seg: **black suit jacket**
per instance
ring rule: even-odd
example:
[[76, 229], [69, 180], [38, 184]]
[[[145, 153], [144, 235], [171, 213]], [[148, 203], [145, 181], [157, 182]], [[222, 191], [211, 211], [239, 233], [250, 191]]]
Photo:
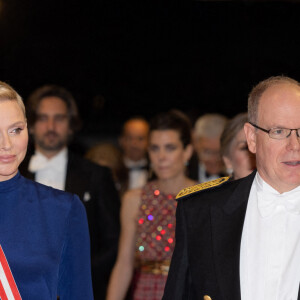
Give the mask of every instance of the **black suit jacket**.
[[240, 247], [243, 227], [250, 190], [256, 173], [254, 172], [246, 178], [234, 181], [228, 181], [219, 186], [195, 193], [178, 200], [176, 234], [176, 244], [165, 289], [163, 300], [190, 300], [203, 299], [204, 295], [210, 296], [212, 300], [241, 300], [239, 268], [240, 266]]
[[[92, 274], [95, 299], [105, 299], [106, 289], [110, 274], [112, 268], [116, 259], [120, 226], [119, 221], [120, 200], [113, 181], [110, 170], [105, 167], [99, 166], [69, 151], [68, 158], [65, 191], [73, 193], [78, 195], [82, 201], [86, 209], [89, 226], [91, 243]], [[28, 165], [31, 155], [29, 154], [20, 166], [20, 171], [22, 175], [33, 180], [35, 175], [28, 171]]]

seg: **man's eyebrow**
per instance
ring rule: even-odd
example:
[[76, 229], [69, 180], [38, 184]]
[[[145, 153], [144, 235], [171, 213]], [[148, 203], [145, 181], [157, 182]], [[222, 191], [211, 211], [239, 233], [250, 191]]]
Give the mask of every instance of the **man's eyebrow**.
[[280, 125], [272, 125], [274, 126], [270, 126], [270, 129], [280, 128], [281, 129], [291, 129], [286, 126]]

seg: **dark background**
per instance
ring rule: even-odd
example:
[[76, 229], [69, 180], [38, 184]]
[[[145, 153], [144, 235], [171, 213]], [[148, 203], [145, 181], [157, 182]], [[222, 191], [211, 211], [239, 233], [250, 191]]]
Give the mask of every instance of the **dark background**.
[[219, 112], [231, 117], [237, 113], [246, 110], [247, 95], [254, 84], [268, 76], [285, 74], [300, 81], [300, 4], [296, 2], [251, 2], [245, 1], [221, 2], [185, 1], [181, 3], [165, 1], [125, 1], [17, 0], [0, 0], [0, 79], [9, 83], [26, 99], [32, 90], [43, 84], [50, 83], [62, 85], [71, 91], [77, 100], [84, 123], [80, 136], [87, 140], [104, 139], [116, 137], [124, 120], [134, 115], [142, 115], [149, 119], [155, 113], [177, 107], [189, 114], [192, 120], [206, 112]]

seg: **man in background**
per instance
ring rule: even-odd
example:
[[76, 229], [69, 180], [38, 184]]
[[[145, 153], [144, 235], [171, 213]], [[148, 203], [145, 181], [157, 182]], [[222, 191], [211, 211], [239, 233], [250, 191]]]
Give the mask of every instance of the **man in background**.
[[109, 169], [92, 163], [68, 150], [68, 146], [71, 138], [80, 125], [78, 111], [74, 98], [66, 89], [53, 85], [46, 85], [33, 92], [27, 102], [27, 116], [29, 131], [33, 138], [34, 151], [28, 154], [20, 168], [21, 173], [25, 176], [43, 184], [78, 195], [85, 206], [88, 219], [91, 242], [92, 275], [95, 299], [105, 299], [107, 282], [116, 257], [119, 231], [119, 199]]
[[124, 162], [127, 168], [129, 173], [128, 180], [128, 188], [131, 189], [136, 188], [140, 188], [144, 186], [148, 179], [148, 171], [149, 167], [148, 165], [147, 150], [148, 144], [149, 124], [145, 119], [138, 117], [132, 118], [126, 121], [123, 126], [121, 135], [119, 139], [119, 143], [123, 151], [124, 158]]
[[188, 167], [189, 177], [199, 182], [205, 182], [216, 179], [220, 177], [224, 176], [224, 165], [220, 153], [220, 137], [222, 133], [227, 122], [227, 118], [225, 116], [218, 114], [206, 114], [197, 119], [194, 128], [193, 137], [193, 141], [194, 147], [196, 154], [190, 163]]

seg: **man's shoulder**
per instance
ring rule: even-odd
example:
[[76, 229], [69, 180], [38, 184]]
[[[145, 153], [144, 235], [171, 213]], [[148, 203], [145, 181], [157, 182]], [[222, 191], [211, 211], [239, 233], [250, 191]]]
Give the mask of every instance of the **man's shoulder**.
[[210, 181], [202, 183], [189, 187], [185, 188], [179, 192], [175, 199], [179, 200], [185, 198], [187, 198], [197, 196], [201, 193], [205, 192], [206, 191], [210, 191], [217, 188], [221, 188], [224, 184], [229, 182], [230, 177], [222, 177], [215, 180]]
[[183, 190], [178, 194], [177, 198], [178, 202], [184, 204], [184, 206], [192, 209], [199, 206], [203, 207], [207, 205], [208, 207], [215, 206], [221, 206], [225, 204], [229, 200], [233, 202], [239, 203], [242, 198], [243, 202], [246, 198], [247, 201], [249, 195], [252, 184], [256, 171], [255, 171], [246, 177], [235, 180], [231, 180], [227, 177], [224, 177], [211, 181], [193, 186]]

